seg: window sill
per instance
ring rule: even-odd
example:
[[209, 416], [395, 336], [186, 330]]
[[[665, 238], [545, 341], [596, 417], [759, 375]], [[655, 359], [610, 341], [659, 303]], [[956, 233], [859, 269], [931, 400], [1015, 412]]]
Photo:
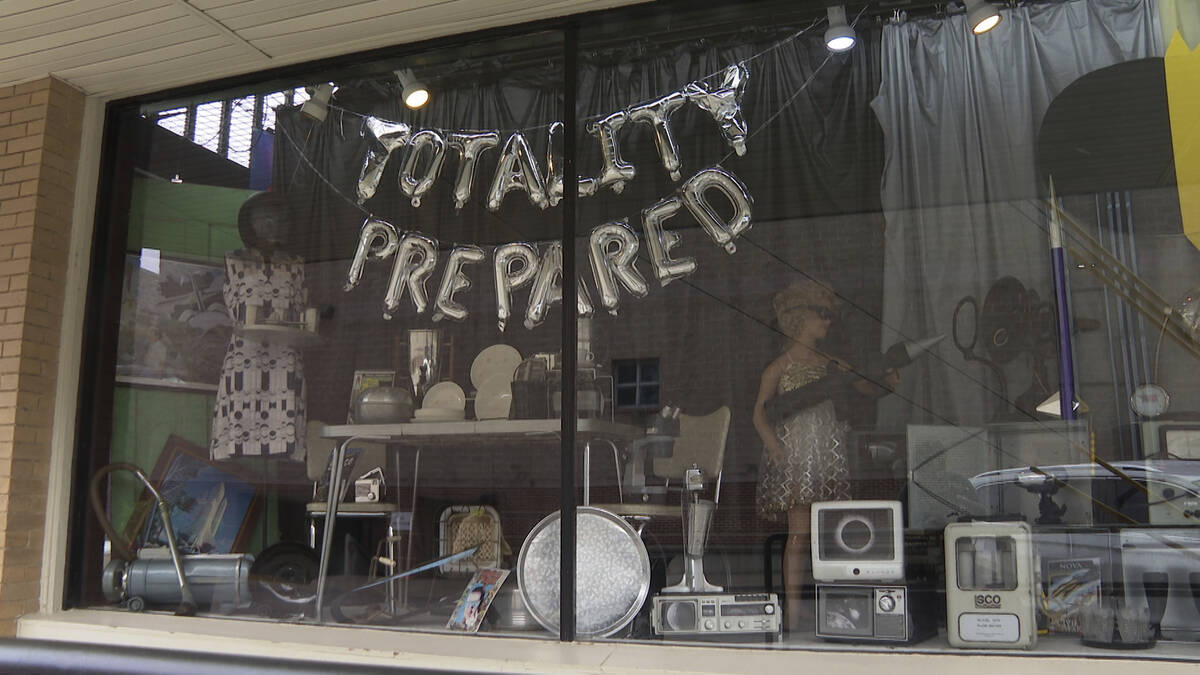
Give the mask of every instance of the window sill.
[[970, 654], [975, 672], [1010, 672], [1017, 666], [1027, 675], [1054, 674], [1086, 667], [1091, 675], [1126, 675], [1132, 663], [1156, 673], [1193, 673], [1200, 648], [1194, 643], [1170, 643], [1134, 656], [1127, 652], [1065, 650], [1077, 640], [1045, 641], [1035, 651], [984, 652], [941, 651], [934, 638], [928, 651], [894, 648], [813, 645], [811, 649], [677, 645], [615, 642], [565, 644], [551, 639], [413, 632], [357, 627], [323, 626], [225, 618], [178, 617], [165, 613], [135, 613], [99, 609], [29, 615], [18, 619], [17, 637], [73, 642], [306, 660], [341, 665], [403, 666], [413, 668], [523, 672], [639, 673], [669, 671], [679, 673], [781, 672], [795, 669], [799, 660], [808, 668], [916, 674], [963, 666], [961, 661], [946, 662]]

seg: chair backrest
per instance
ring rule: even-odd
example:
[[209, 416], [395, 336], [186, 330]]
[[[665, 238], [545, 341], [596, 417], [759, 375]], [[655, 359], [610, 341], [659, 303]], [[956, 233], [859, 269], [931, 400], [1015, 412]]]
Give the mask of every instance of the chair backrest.
[[654, 474], [674, 480], [682, 479], [686, 471], [694, 465], [699, 466], [708, 481], [716, 479], [721, 473], [731, 415], [730, 409], [725, 405], [704, 416], [680, 414], [680, 435], [676, 440], [672, 456], [653, 459]]
[[[315, 483], [325, 474], [332, 451], [340, 440], [321, 436], [322, 428], [327, 425], [321, 421], [309, 420], [306, 426], [306, 470], [308, 478]], [[386, 453], [386, 445], [376, 442], [356, 441], [351, 443], [351, 447], [362, 448], [362, 452], [354, 466], [355, 475], [349, 478], [353, 480], [377, 467], [383, 469], [389, 485], [391, 476], [387, 474]]]

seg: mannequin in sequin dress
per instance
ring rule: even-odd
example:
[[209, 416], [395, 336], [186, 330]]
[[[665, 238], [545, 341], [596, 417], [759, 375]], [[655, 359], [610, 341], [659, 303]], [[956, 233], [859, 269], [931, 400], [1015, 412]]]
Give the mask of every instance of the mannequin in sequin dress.
[[[847, 363], [826, 354], [819, 347], [836, 315], [837, 299], [831, 289], [815, 281], [803, 281], [777, 294], [772, 302], [781, 331], [790, 339], [786, 349], [763, 372], [753, 414], [753, 423], [764, 445], [757, 499], [759, 511], [767, 520], [786, 520], [789, 531], [784, 553], [784, 580], [788, 628], [792, 630], [813, 612], [800, 597], [811, 567], [810, 546], [810, 509], [813, 502], [851, 498], [846, 453], [847, 425], [837, 417], [838, 402], [847, 398], [876, 396], [885, 392], [869, 380], [858, 377]], [[890, 388], [899, 381], [893, 370], [882, 377]]]
[[[260, 339], [234, 332], [224, 358], [214, 410], [210, 453], [214, 460], [243, 456], [267, 456], [304, 459], [306, 413], [303, 359], [298, 347], [280, 342]], [[244, 203], [238, 215], [239, 229], [245, 248], [227, 253], [224, 300], [235, 325], [245, 323], [247, 306], [257, 306], [261, 318], [271, 321], [296, 321], [308, 305], [303, 260], [280, 251], [279, 246], [287, 238], [286, 204], [279, 195], [270, 192], [254, 195]]]

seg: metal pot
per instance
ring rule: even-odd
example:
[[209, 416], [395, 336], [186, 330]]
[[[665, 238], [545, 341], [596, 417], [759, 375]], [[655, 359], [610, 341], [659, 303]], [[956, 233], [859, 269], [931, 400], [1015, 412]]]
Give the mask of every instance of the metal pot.
[[404, 388], [388, 386], [368, 388], [359, 394], [353, 406], [353, 419], [356, 424], [379, 424], [403, 422], [412, 419], [414, 406], [412, 394]]
[[542, 628], [528, 611], [515, 579], [510, 579], [497, 593], [488, 610], [487, 618], [495, 630], [538, 630]]

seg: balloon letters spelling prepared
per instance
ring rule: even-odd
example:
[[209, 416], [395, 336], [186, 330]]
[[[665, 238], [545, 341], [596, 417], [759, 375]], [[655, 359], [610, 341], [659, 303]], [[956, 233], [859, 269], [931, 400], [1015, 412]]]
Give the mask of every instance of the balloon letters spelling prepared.
[[487, 255], [482, 248], [473, 245], [454, 248], [449, 254], [443, 276], [435, 298], [435, 309], [432, 319], [436, 321], [447, 318], [460, 322], [468, 316], [467, 308], [453, 299], [456, 292], [468, 290], [472, 286], [469, 278], [461, 271], [464, 266], [484, 261]]
[[425, 288], [425, 281], [432, 273], [437, 261], [437, 242], [430, 238], [420, 234], [408, 233], [401, 239], [396, 253], [391, 276], [386, 290], [384, 318], [390, 320], [397, 310], [406, 288], [410, 291], [413, 303], [418, 314], [423, 313], [427, 306], [427, 296]]
[[364, 265], [367, 260], [382, 260], [394, 254], [399, 244], [399, 235], [393, 226], [387, 222], [372, 218], [368, 218], [361, 227], [356, 252], [349, 269], [344, 290], [349, 291], [355, 287], [360, 281]]
[[663, 229], [663, 223], [677, 213], [683, 207], [680, 198], [672, 197], [643, 210], [642, 215], [643, 227], [648, 248], [651, 265], [661, 286], [665, 286], [672, 281], [690, 275], [696, 270], [697, 264], [694, 258], [689, 257], [677, 259], [670, 258], [670, 251], [681, 243], [681, 236], [676, 232]]
[[636, 298], [644, 298], [648, 293], [647, 284], [635, 267], [635, 263], [639, 246], [636, 235], [628, 227], [625, 219], [598, 226], [591, 231], [589, 239], [589, 258], [602, 306], [613, 315], [617, 314], [620, 298], [619, 284]]
[[[723, 247], [730, 255], [736, 252], [735, 238], [752, 226], [751, 213], [752, 200], [745, 186], [732, 174], [718, 167], [712, 167], [699, 172], [685, 182], [681, 188], [682, 200], [684, 204], [716, 244]], [[726, 221], [712, 207], [707, 196], [714, 191], [720, 193], [732, 206], [732, 216]]]
[[505, 330], [507, 322], [511, 314], [511, 295], [512, 291], [531, 283], [538, 274], [540, 260], [535, 248], [531, 244], [520, 242], [501, 245], [495, 249], [493, 265], [496, 291], [498, 326], [501, 331]]

